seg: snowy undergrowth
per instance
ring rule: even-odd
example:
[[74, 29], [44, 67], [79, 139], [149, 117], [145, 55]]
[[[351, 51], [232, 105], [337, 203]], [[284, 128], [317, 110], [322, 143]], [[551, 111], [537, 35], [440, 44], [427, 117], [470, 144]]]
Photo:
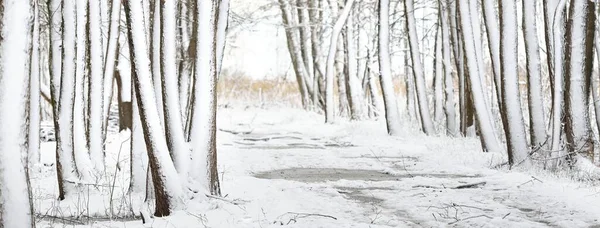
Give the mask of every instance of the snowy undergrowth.
[[[578, 227], [595, 225], [600, 214], [600, 196], [595, 182], [580, 182], [563, 173], [551, 173], [540, 169], [525, 171], [493, 168], [506, 161], [506, 155], [495, 153], [482, 153], [477, 139], [426, 136], [408, 124], [401, 128], [402, 134], [392, 138], [385, 133], [385, 122], [379, 119], [356, 122], [338, 118], [336, 124], [325, 124], [322, 115], [291, 108], [272, 108], [266, 109], [246, 107], [242, 108], [220, 108], [218, 116], [219, 170], [222, 183], [223, 199], [206, 198], [190, 201], [185, 211], [179, 211], [166, 218], [156, 218], [144, 225], [138, 220], [110, 219], [110, 187], [86, 188], [76, 197], [60, 203], [56, 202], [55, 168], [43, 166], [33, 177], [35, 206], [40, 226], [65, 224], [98, 227], [367, 227], [468, 227], [472, 226], [495, 227]], [[113, 205], [115, 217], [132, 215], [128, 207], [142, 200], [128, 200], [126, 196], [128, 181], [128, 152], [129, 143], [124, 143], [120, 157], [118, 151], [120, 143], [128, 139], [127, 132], [109, 136], [107, 156], [108, 174], [100, 183], [110, 186], [114, 180]], [[42, 154], [45, 163], [53, 164], [53, 143], [44, 143]], [[93, 219], [91, 223], [80, 217], [87, 214], [105, 219]], [[64, 216], [70, 216], [65, 220], [57, 219]], [[121, 169], [115, 168], [118, 160]], [[116, 178], [111, 174], [117, 170]]]

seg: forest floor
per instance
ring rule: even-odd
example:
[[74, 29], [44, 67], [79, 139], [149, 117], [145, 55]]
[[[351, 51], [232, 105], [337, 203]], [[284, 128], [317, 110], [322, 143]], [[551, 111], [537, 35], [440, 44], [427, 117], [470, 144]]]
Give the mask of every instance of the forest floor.
[[[34, 202], [40, 227], [82, 226], [87, 227], [333, 227], [600, 227], [600, 189], [597, 181], [578, 181], [541, 171], [511, 171], [504, 168], [493, 168], [505, 162], [506, 158], [503, 154], [481, 152], [478, 141], [473, 139], [425, 136], [413, 127], [405, 126], [402, 136], [392, 137], [386, 134], [384, 120], [374, 120], [355, 122], [340, 119], [336, 124], [325, 124], [321, 115], [290, 108], [220, 108], [218, 117], [219, 170], [223, 195], [222, 199], [209, 199], [167, 218], [156, 218], [144, 226], [140, 220], [90, 219], [86, 222], [63, 220], [49, 214], [48, 198], [36, 197]], [[48, 191], [42, 185], [52, 186], [52, 168], [44, 167], [36, 182], [34, 178], [34, 191]], [[48, 163], [52, 163], [51, 156], [45, 156]], [[125, 177], [115, 182], [127, 183]], [[121, 155], [125, 161], [128, 155]], [[43, 151], [51, 155], [53, 151]], [[53, 148], [47, 143], [46, 148]]]

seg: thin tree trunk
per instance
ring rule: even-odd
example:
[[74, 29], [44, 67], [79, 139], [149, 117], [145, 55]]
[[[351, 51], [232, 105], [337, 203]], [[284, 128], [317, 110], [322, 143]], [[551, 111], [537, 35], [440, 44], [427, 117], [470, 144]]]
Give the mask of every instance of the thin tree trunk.
[[[434, 71], [434, 119], [436, 123], [440, 123], [444, 117], [443, 104], [443, 84], [444, 80], [443, 71], [442, 43], [441, 24], [438, 19], [438, 23], [436, 35], [434, 63], [435, 64]], [[441, 14], [441, 11], [437, 12]]]
[[389, 40], [390, 36], [389, 31], [389, 0], [379, 0], [379, 22], [378, 27], [379, 37], [378, 41], [379, 47], [379, 59], [380, 81], [381, 87], [383, 91], [386, 121], [387, 130], [389, 135], [400, 135], [400, 120], [399, 111], [397, 106], [395, 93], [394, 91], [391, 73], [389, 45]]
[[307, 74], [304, 62], [302, 58], [299, 37], [294, 28], [293, 28], [295, 21], [293, 18], [292, 10], [289, 2], [285, 0], [279, 0], [281, 11], [283, 23], [286, 28], [285, 29], [287, 41], [287, 44], [295, 73], [301, 97], [302, 104], [305, 109], [307, 108], [308, 100], [308, 89], [306, 85], [305, 78], [307, 78], [306, 74]]
[[112, 80], [114, 77], [115, 67], [115, 63], [118, 57], [119, 51], [118, 51], [120, 44], [119, 42], [121, 34], [120, 28], [121, 18], [121, 1], [116, 0], [112, 0], [110, 22], [109, 34], [107, 48], [104, 62], [103, 77], [104, 83], [103, 96], [102, 100], [103, 102], [102, 115], [104, 119], [103, 122], [103, 134], [104, 140], [106, 137], [106, 131], [108, 124], [108, 120], [113, 90], [112, 89]]
[[346, 21], [353, 6], [354, 0], [347, 0], [345, 5], [342, 11], [336, 20], [335, 24], [334, 24], [330, 40], [330, 44], [327, 57], [326, 70], [326, 90], [325, 94], [326, 98], [326, 114], [325, 123], [333, 123], [335, 114], [334, 107], [334, 91], [335, 63], [338, 40], [339, 35]]
[[424, 69], [421, 60], [419, 49], [419, 41], [417, 34], [414, 13], [414, 5], [413, 0], [405, 0], [404, 3], [405, 14], [411, 54], [412, 65], [412, 69], [415, 80], [417, 99], [422, 127], [423, 133], [430, 135], [435, 134], [435, 131], [430, 113], [428, 104], [425, 80]]
[[562, 133], [563, 133], [562, 129], [564, 93], [564, 62], [566, 59], [564, 55], [564, 33], [565, 25], [564, 21], [566, 5], [567, 0], [561, 0], [558, 4], [555, 11], [552, 24], [553, 42], [553, 57], [554, 87], [552, 113], [552, 127], [550, 156], [556, 155], [561, 150], [560, 145]]
[[[495, 8], [494, 1], [482, 0], [484, 9], [483, 12], [488, 44], [489, 51], [491, 59], [492, 68], [492, 72], [494, 77], [494, 81], [497, 101], [498, 101], [498, 106], [502, 108], [501, 83], [502, 83], [500, 65], [500, 37], [498, 25], [498, 17]], [[536, 14], [530, 14], [533, 16]]]
[[358, 68], [356, 58], [356, 50], [354, 28], [354, 19], [353, 21], [354, 14], [348, 18], [346, 28], [345, 39], [347, 48], [346, 53], [346, 57], [347, 61], [348, 71], [346, 75], [346, 79], [349, 105], [350, 105], [351, 117], [354, 120], [359, 120], [365, 117], [364, 107], [365, 109], [364, 97], [364, 93], [360, 84], [358, 76]]

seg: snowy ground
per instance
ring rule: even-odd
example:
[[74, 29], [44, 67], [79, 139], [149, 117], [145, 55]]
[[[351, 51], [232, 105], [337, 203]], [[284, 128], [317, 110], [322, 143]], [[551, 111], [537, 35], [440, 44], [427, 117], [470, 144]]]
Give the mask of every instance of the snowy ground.
[[[124, 204], [124, 188], [112, 186], [113, 198], [108, 195], [83, 197], [83, 203], [58, 203], [52, 199], [55, 190], [52, 153], [52, 143], [44, 143], [44, 165], [33, 175], [35, 206], [40, 227], [155, 227], [426, 227], [600, 227], [600, 192], [593, 182], [582, 183], [538, 172], [526, 173], [489, 168], [505, 161], [504, 155], [480, 152], [477, 140], [426, 136], [408, 127], [400, 138], [385, 135], [385, 123], [381, 121], [350, 122], [341, 120], [337, 124], [329, 125], [323, 124], [323, 116], [294, 109], [279, 108], [265, 109], [224, 108], [219, 110], [218, 118], [219, 168], [221, 173], [222, 191], [226, 200], [208, 199], [199, 204], [188, 205], [188, 210], [167, 218], [157, 218], [145, 225], [138, 220], [110, 220], [108, 205], [112, 198], [113, 206]], [[117, 170], [118, 175], [105, 178], [116, 186], [127, 186], [127, 170], [120, 171], [116, 166], [127, 167], [128, 152], [117, 156], [121, 141], [125, 141], [123, 151], [129, 150], [126, 135], [113, 135], [110, 139], [111, 156], [108, 170]], [[103, 219], [82, 219], [90, 211]], [[62, 214], [70, 214], [68, 220], [56, 218]], [[96, 186], [98, 192], [111, 192]]]

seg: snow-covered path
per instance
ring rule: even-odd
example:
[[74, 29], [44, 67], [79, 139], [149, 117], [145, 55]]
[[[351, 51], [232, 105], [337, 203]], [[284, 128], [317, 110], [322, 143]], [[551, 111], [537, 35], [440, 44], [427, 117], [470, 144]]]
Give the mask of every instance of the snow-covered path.
[[408, 128], [405, 135], [394, 138], [386, 135], [382, 121], [346, 122], [326, 126], [321, 116], [296, 110], [222, 110], [220, 117], [220, 162], [223, 175], [223, 191], [228, 198], [244, 200], [242, 214], [234, 213], [225, 223], [210, 223], [217, 227], [278, 227], [283, 224], [292, 227], [529, 227], [587, 227], [600, 224], [600, 195], [595, 187], [538, 173], [534, 175], [490, 168], [503, 161], [503, 155], [479, 152], [477, 140], [428, 137]]
[[[178, 212], [167, 218], [157, 218], [144, 226], [140, 221], [114, 221], [98, 220], [92, 227], [282, 227], [473, 227], [600, 227], [600, 192], [593, 182], [579, 182], [538, 172], [527, 173], [490, 168], [506, 161], [502, 154], [481, 153], [477, 139], [429, 137], [407, 126], [400, 137], [390, 137], [385, 132], [385, 123], [379, 120], [358, 122], [341, 121], [335, 124], [325, 124], [322, 116], [296, 109], [221, 108], [218, 115], [219, 170], [224, 198], [188, 205], [187, 211]], [[51, 166], [40, 183], [55, 183]], [[40, 225], [57, 226], [61, 221], [45, 218]], [[107, 206], [97, 205], [101, 209]]]

